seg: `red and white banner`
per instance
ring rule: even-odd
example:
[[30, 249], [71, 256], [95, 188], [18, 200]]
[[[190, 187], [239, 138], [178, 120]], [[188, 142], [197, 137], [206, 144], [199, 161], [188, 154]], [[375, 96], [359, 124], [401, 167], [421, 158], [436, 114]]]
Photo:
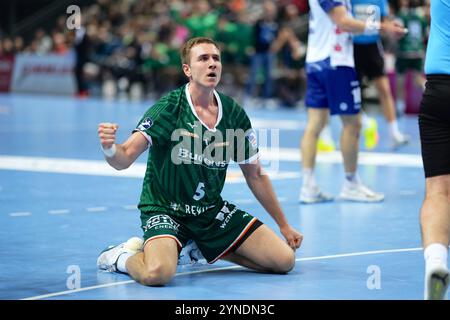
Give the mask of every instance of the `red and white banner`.
[[73, 54], [61, 55], [52, 54], [46, 55], [20, 54], [16, 56], [12, 81], [11, 91], [15, 92], [38, 93], [42, 93], [64, 95], [74, 95], [76, 91], [76, 84], [74, 74], [75, 59]]
[[14, 63], [14, 57], [13, 55], [9, 56], [1, 56], [0, 54], [0, 92], [8, 92], [10, 91], [12, 75], [13, 71]]

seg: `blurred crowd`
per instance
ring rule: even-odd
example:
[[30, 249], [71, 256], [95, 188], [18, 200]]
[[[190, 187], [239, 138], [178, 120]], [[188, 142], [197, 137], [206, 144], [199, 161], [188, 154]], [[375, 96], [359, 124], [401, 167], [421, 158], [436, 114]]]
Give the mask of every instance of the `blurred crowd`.
[[[76, 74], [79, 96], [98, 95], [113, 97], [120, 95], [138, 99], [159, 96], [185, 82], [185, 78], [181, 71], [179, 49], [186, 39], [197, 36], [205, 36], [213, 38], [221, 45], [224, 68], [220, 90], [250, 104], [255, 103], [269, 107], [275, 104], [290, 107], [298, 106], [303, 97], [306, 83], [304, 69], [308, 28], [308, 0], [278, 0], [272, 1], [242, 0], [95, 0], [92, 4], [81, 8], [81, 28], [70, 31], [66, 25], [67, 15], [60, 16], [51, 30], [37, 29], [31, 39], [25, 39], [19, 36], [11, 37], [0, 32], [0, 55], [21, 53], [40, 54], [65, 54], [73, 49], [76, 55]], [[397, 18], [402, 5], [411, 6], [409, 1], [414, 2], [414, 9], [427, 19], [428, 9], [427, 4], [411, 0], [402, 0], [391, 5], [392, 19]], [[387, 40], [386, 50], [398, 54], [398, 42]], [[426, 34], [422, 34], [423, 42], [426, 43]]]

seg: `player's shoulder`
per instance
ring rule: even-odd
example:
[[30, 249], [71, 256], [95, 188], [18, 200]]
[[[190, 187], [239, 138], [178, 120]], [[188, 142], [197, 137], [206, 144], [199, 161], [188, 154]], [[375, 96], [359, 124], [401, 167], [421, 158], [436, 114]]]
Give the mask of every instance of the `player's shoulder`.
[[346, 6], [347, 0], [315, 0], [315, 1], [317, 4], [318, 5], [315, 7], [319, 7], [327, 13], [333, 9], [333, 8], [341, 6]]
[[216, 90], [216, 91], [220, 98], [222, 104], [222, 108], [228, 113], [245, 113], [245, 111], [243, 107], [233, 98], [223, 93]]
[[169, 92], [161, 97], [150, 107], [148, 111], [156, 115], [162, 114], [177, 114], [184, 94], [184, 86], [173, 90]]

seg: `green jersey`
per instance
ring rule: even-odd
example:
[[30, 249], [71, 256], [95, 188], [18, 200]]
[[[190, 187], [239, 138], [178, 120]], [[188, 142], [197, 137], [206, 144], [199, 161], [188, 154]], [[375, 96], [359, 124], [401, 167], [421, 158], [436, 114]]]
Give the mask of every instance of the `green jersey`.
[[218, 107], [218, 118], [215, 128], [209, 128], [198, 118], [189, 93], [188, 84], [171, 92], [162, 98], [146, 112], [135, 130], [141, 132], [151, 144], [139, 207], [142, 212], [168, 212], [172, 214], [182, 216], [191, 215], [196, 216], [210, 209], [222, 204], [221, 192], [225, 181], [227, 168], [230, 161], [241, 163], [248, 163], [258, 158], [258, 149], [256, 139], [256, 134], [246, 113], [233, 99], [214, 90], [214, 94]]
[[401, 21], [404, 27], [408, 28], [408, 33], [403, 37], [399, 41], [398, 53], [398, 57], [405, 58], [423, 58], [425, 51], [425, 39], [427, 31], [427, 22], [420, 10], [414, 9], [404, 9], [406, 10], [401, 10], [398, 16]]

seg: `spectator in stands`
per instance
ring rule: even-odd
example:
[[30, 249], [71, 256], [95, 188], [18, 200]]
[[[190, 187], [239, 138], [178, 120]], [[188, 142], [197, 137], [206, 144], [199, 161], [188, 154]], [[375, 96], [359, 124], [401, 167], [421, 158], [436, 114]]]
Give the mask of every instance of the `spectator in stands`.
[[19, 53], [23, 51], [24, 49], [24, 41], [22, 37], [21, 36], [18, 36], [14, 37], [14, 51], [15, 53]]
[[[262, 17], [256, 23], [254, 27], [254, 41], [255, 52], [251, 59], [251, 68], [248, 81], [246, 87], [246, 98], [244, 104], [248, 103], [248, 98], [254, 97], [256, 87], [258, 83], [258, 77], [260, 69], [262, 69], [264, 79], [262, 84], [263, 90], [262, 89], [263, 105], [266, 106], [273, 94], [272, 73], [274, 65], [274, 56], [271, 50], [272, 43], [274, 42], [278, 34], [279, 28], [277, 21], [276, 23], [277, 8], [273, 1], [266, 0], [263, 3]], [[267, 106], [272, 107], [272, 101]]]
[[45, 54], [49, 52], [53, 46], [51, 37], [48, 36], [42, 28], [40, 28], [36, 30], [34, 40], [38, 41], [37, 42], [37, 53], [41, 54]]
[[[307, 15], [298, 16], [298, 10], [294, 13], [293, 4], [305, 12], [305, 0], [258, 1], [254, 0], [148, 0], [136, 1], [114, 0], [96, 0], [82, 9], [84, 31], [91, 42], [89, 51], [84, 48], [86, 40], [82, 33], [69, 32], [65, 24], [67, 16], [55, 17], [51, 32], [42, 28], [37, 29], [33, 38], [28, 40], [24, 46], [13, 44], [13, 51], [42, 55], [50, 53], [65, 54], [72, 48], [80, 59], [77, 63], [75, 74], [82, 92], [89, 86], [102, 86], [107, 82], [116, 88], [119, 78], [122, 84], [128, 82], [127, 89], [131, 87], [132, 82], [144, 82], [144, 88], [155, 91], [159, 95], [177, 85], [182, 75], [177, 68], [178, 64], [175, 58], [181, 45], [190, 36], [206, 36], [214, 38], [221, 42], [223, 57], [229, 67], [222, 81], [223, 90], [231, 90], [235, 95], [241, 91], [256, 91], [260, 79], [264, 79], [261, 95], [266, 100], [274, 96], [273, 84], [271, 71], [276, 65], [278, 57], [270, 52], [270, 44], [278, 35], [278, 25], [276, 19], [277, 8], [287, 7], [293, 14], [279, 21], [284, 25], [288, 24], [302, 42], [301, 34], [306, 35]], [[264, 56], [270, 60], [262, 72], [248, 72], [253, 59], [253, 70], [262, 69], [254, 65], [259, 58], [259, 64]], [[290, 48], [285, 47], [281, 57], [284, 65], [288, 60]], [[89, 81], [83, 83], [80, 78], [87, 75], [86, 69], [97, 70], [89, 73]], [[290, 71], [301, 72], [303, 66], [290, 67]], [[167, 81], [155, 81], [154, 72]], [[255, 27], [259, 28], [259, 39], [253, 36]], [[162, 88], [161, 84], [166, 84], [168, 88]], [[253, 79], [248, 79], [248, 75], [252, 75]], [[261, 14], [263, 6], [265, 11]], [[168, 42], [162, 41], [164, 37]]]
[[300, 99], [303, 97], [306, 86], [306, 75], [304, 71], [304, 66], [306, 54], [306, 47], [304, 44], [306, 41], [308, 29], [307, 19], [299, 16], [298, 8], [293, 4], [289, 4], [281, 10], [280, 19], [280, 30], [277, 37], [272, 46], [272, 53], [278, 54], [279, 62], [278, 66], [279, 70], [278, 72], [279, 76], [276, 82], [276, 90], [279, 98], [283, 106], [292, 107], [296, 106]]
[[69, 49], [66, 43], [66, 39], [64, 35], [58, 31], [54, 31], [52, 35], [52, 39], [53, 45], [51, 52], [60, 55], [64, 55], [68, 53]]
[[75, 32], [74, 46], [76, 58], [75, 67], [75, 76], [77, 84], [77, 95], [80, 97], [85, 97], [89, 95], [88, 86], [85, 77], [84, 72], [84, 68], [86, 64], [89, 60], [89, 56], [91, 52], [92, 42], [84, 25], [79, 28]]
[[14, 44], [11, 38], [7, 37], [4, 37], [2, 41], [2, 46], [3, 56], [9, 56], [14, 54]]

